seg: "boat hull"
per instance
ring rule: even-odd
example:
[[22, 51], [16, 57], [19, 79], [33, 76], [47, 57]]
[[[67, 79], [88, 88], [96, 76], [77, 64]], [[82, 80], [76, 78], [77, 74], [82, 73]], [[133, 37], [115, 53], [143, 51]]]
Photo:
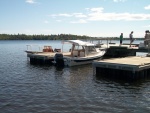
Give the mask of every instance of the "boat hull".
[[64, 60], [64, 65], [69, 66], [75, 66], [80, 65], [89, 64], [93, 62], [95, 60], [101, 59], [103, 57], [101, 56], [95, 56], [97, 57], [84, 58], [80, 58], [76, 57], [75, 59], [75, 57], [73, 58], [65, 57]]

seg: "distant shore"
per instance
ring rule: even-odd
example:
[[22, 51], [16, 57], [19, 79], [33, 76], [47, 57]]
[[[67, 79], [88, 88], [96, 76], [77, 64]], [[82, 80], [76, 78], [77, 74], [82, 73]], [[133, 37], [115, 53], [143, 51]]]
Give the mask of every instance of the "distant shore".
[[[44, 34], [38, 35], [34, 35], [18, 34], [0, 34], [0, 40], [77, 40], [75, 39], [84, 40], [119, 40], [119, 37], [93, 37], [82, 35], [84, 36], [76, 35], [68, 34], [64, 34], [52, 35], [54, 34], [48, 35], [42, 35]], [[134, 38], [138, 40], [143, 40], [143, 38]], [[129, 38], [122, 38], [125, 40], [129, 40]]]

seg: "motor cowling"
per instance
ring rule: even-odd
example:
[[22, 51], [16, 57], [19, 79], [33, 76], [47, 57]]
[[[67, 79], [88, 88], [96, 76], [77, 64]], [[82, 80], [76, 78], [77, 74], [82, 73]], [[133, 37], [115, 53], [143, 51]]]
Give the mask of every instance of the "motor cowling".
[[56, 64], [56, 66], [64, 66], [64, 62], [63, 55], [62, 53], [56, 53], [54, 57], [54, 60]]

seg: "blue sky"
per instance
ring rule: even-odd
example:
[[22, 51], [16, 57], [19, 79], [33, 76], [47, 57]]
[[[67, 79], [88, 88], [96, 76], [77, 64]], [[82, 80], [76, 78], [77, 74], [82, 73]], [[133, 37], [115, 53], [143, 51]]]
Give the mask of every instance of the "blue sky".
[[150, 30], [150, 0], [0, 0], [0, 34], [4, 33], [9, 34], [46, 34], [44, 35], [53, 34], [66, 34], [83, 35], [101, 37], [118, 37], [122, 32], [124, 35], [124, 37], [128, 37], [130, 32], [134, 31], [133, 37], [144, 37], [145, 33], [145, 30]]

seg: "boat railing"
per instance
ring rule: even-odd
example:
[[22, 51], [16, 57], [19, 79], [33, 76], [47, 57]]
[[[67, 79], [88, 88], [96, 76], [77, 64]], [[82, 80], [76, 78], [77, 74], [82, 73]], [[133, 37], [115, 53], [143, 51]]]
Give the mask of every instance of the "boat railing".
[[42, 46], [36, 45], [27, 45], [26, 44], [27, 48], [26, 52], [61, 52], [61, 49], [58, 49], [56, 48], [53, 50], [52, 46], [47, 46], [47, 45], [40, 47]]
[[27, 50], [25, 51], [40, 51], [38, 52], [42, 51], [40, 46], [38, 45], [25, 45], [27, 46]]

